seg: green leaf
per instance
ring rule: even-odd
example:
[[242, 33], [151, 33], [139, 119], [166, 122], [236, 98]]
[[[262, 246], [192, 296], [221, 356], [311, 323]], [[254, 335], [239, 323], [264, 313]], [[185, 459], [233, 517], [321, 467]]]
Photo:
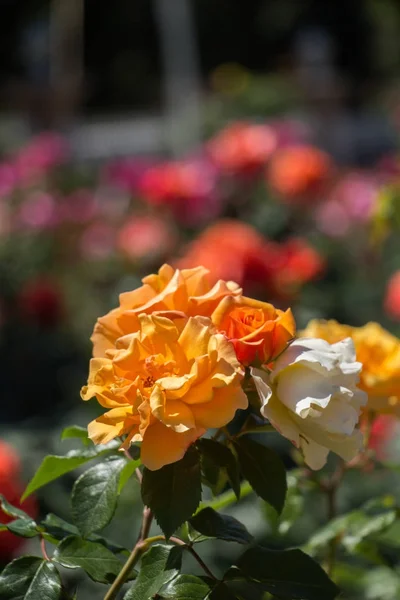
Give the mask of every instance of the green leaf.
[[198, 577], [191, 575], [187, 575], [183, 574], [178, 576], [169, 583], [167, 587], [163, 589], [161, 593], [163, 598], [171, 598], [174, 600], [204, 600], [211, 589], [208, 584]]
[[58, 600], [61, 598], [62, 588], [60, 577], [57, 569], [54, 564], [48, 561], [43, 561], [35, 575], [23, 600]]
[[36, 536], [40, 534], [40, 530], [39, 530], [37, 525], [33, 519], [24, 519], [20, 518], [6, 524], [6, 528], [11, 532], [21, 537], [27, 538], [31, 538]]
[[151, 471], [145, 468], [143, 472], [142, 490], [142, 498], [145, 505], [150, 507], [154, 514], [158, 523], [166, 537], [169, 538], [179, 526], [193, 515], [199, 504], [201, 497], [201, 471], [198, 451], [192, 445], [181, 460], [155, 471]]
[[77, 479], [73, 487], [71, 498], [71, 507], [73, 520], [81, 533], [85, 537], [98, 530], [100, 530], [108, 524], [112, 518], [116, 509], [120, 474], [126, 464], [127, 459], [123, 457], [100, 463], [90, 468]]
[[347, 550], [352, 553], [362, 549], [361, 543], [369, 537], [381, 534], [387, 530], [395, 521], [397, 517], [397, 510], [393, 508], [393, 504], [387, 502], [387, 497], [379, 498], [367, 503], [360, 508], [340, 516], [332, 520], [310, 537], [303, 549], [307, 552], [314, 555], [322, 548], [326, 546], [331, 540], [338, 536], [340, 537], [341, 543]]
[[244, 477], [248, 480], [256, 493], [264, 500], [270, 504], [281, 514], [284, 505], [287, 487], [285, 467], [278, 455], [272, 450], [246, 437], [235, 440], [235, 447], [238, 454], [240, 467]]
[[240, 497], [240, 481], [238, 465], [236, 458], [230, 449], [226, 446], [214, 440], [203, 438], [197, 442], [203, 461], [209, 461], [217, 467], [224, 470], [227, 476], [231, 486], [238, 500]]
[[122, 490], [141, 463], [139, 459], [137, 460], [129, 460], [122, 470], [120, 476], [118, 490], [118, 494], [120, 494]]
[[119, 447], [119, 443], [116, 440], [104, 445], [90, 447], [82, 450], [72, 450], [64, 456], [49, 455], [45, 457], [35, 474], [29, 483], [21, 499], [21, 502], [35, 491], [54, 480], [84, 464], [94, 459], [107, 454]]
[[51, 535], [57, 540], [61, 540], [70, 535], [79, 535], [79, 531], [75, 525], [69, 523], [63, 519], [52, 513], [49, 513], [41, 523], [42, 527]]
[[30, 516], [25, 512], [19, 508], [16, 507], [10, 504], [4, 496], [0, 494], [0, 504], [1, 508], [6, 515], [17, 518], [32, 520]]
[[65, 428], [61, 435], [61, 440], [70, 439], [74, 439], [78, 438], [82, 440], [83, 444], [86, 446], [90, 446], [92, 443], [88, 436], [87, 428], [82, 427], [74, 425]]
[[[234, 490], [228, 490], [211, 500], [206, 502], [201, 502], [199, 510], [204, 508], [208, 506], [218, 511], [232, 505], [232, 504], [236, 503], [237, 499], [233, 491]], [[240, 490], [240, 496], [242, 499], [247, 496], [255, 492], [247, 480], [241, 483]]]
[[190, 524], [198, 531], [205, 536], [217, 538], [226, 541], [231, 541], [243, 544], [248, 544], [252, 542], [253, 536], [247, 530], [244, 525], [232, 516], [219, 514], [211, 508], [207, 507], [202, 510], [190, 519]]
[[323, 569], [310, 557], [298, 549], [283, 551], [268, 550], [261, 547], [248, 548], [240, 558], [237, 564], [241, 573], [252, 580], [262, 583], [265, 590], [282, 598], [293, 600], [334, 600], [339, 593], [339, 589], [329, 578]]
[[151, 600], [160, 590], [164, 585], [168, 583], [177, 576], [181, 567], [182, 549], [175, 546], [156, 544], [149, 549], [143, 556], [141, 562], [141, 566], [138, 577], [133, 585], [124, 597], [124, 600]]
[[92, 580], [102, 583], [111, 583], [121, 570], [123, 565], [114, 555], [111, 551], [106, 548], [101, 544], [83, 539], [77, 536], [70, 536], [61, 541], [54, 553], [53, 560], [66, 568], [82, 568]]
[[25, 596], [30, 584], [43, 560], [41, 558], [33, 556], [24, 556], [14, 560], [5, 566], [4, 570], [0, 573], [0, 598], [3, 600], [22, 600]]
[[[64, 539], [72, 534], [79, 536], [79, 531], [77, 527], [67, 522], [54, 514], [49, 513], [41, 525], [46, 531], [41, 534], [52, 543], [56, 543]], [[114, 553], [130, 553], [127, 549], [101, 536], [96, 534], [89, 536], [88, 540], [101, 544]]]

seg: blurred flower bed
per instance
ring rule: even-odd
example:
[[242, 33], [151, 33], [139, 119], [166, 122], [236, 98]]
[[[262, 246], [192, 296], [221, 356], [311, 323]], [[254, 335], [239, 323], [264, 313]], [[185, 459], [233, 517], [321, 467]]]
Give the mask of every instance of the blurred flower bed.
[[[300, 330], [312, 318], [332, 318], [358, 327], [375, 320], [395, 334], [400, 334], [400, 161], [396, 155], [387, 156], [366, 170], [337, 164], [330, 155], [313, 145], [309, 131], [302, 123], [281, 119], [266, 121], [235, 121], [216, 131], [198, 151], [178, 160], [142, 157], [119, 159], [103, 165], [74, 165], [66, 141], [52, 133], [43, 133], [23, 147], [3, 154], [0, 163], [0, 370], [3, 405], [1, 420], [3, 436], [19, 448], [28, 475], [37, 465], [36, 454], [58, 447], [55, 438], [66, 413], [74, 413], [74, 421], [87, 424], [87, 411], [97, 410], [79, 403], [77, 393], [85, 378], [87, 359], [91, 350], [89, 340], [96, 317], [115, 306], [118, 294], [137, 286], [143, 274], [156, 271], [165, 261], [179, 268], [206, 266], [213, 279], [236, 280], [247, 294], [281, 308], [292, 306]], [[398, 426], [391, 415], [376, 422], [370, 443], [380, 455], [398, 461], [400, 449], [395, 442]], [[63, 490], [57, 487], [55, 495], [38, 498], [48, 508], [55, 503], [62, 514]], [[263, 535], [276, 535], [263, 512], [252, 518]], [[302, 522], [293, 534], [294, 543], [301, 543], [304, 536], [300, 528], [313, 529], [311, 524]], [[293, 511], [304, 501], [293, 488]], [[4, 558], [5, 539], [0, 537], [0, 559]], [[19, 549], [7, 542], [10, 556]], [[374, 482], [386, 490], [387, 482]], [[355, 501], [343, 500], [353, 509]], [[9, 455], [7, 465], [15, 459]]]

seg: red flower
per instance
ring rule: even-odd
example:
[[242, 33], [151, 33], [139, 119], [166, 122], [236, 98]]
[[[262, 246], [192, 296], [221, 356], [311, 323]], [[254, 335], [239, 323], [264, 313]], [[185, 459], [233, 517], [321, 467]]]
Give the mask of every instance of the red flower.
[[60, 322], [63, 316], [64, 310], [61, 292], [55, 282], [42, 278], [28, 282], [21, 292], [19, 299], [19, 306], [24, 316], [42, 326], [55, 326]]
[[400, 269], [392, 275], [387, 285], [384, 303], [384, 307], [387, 315], [396, 320], [400, 320]]
[[260, 125], [241, 122], [237, 122], [227, 127], [215, 136], [208, 144], [208, 151], [215, 165], [223, 171], [239, 174], [250, 174], [257, 170], [265, 165], [275, 150], [277, 145], [277, 136], [273, 128], [267, 125]]
[[212, 165], [205, 160], [197, 159], [166, 162], [155, 165], [144, 172], [139, 183], [139, 191], [148, 204], [158, 207], [164, 206], [171, 210], [178, 220], [187, 224], [197, 224], [199, 220], [208, 220], [218, 214], [220, 205], [216, 189], [217, 181], [216, 172]]
[[275, 292], [282, 297], [290, 296], [306, 283], [313, 280], [322, 274], [325, 268], [325, 260], [313, 247], [308, 244], [306, 240], [299, 238], [293, 238], [281, 244], [280, 250], [277, 254], [273, 269], [273, 279]]
[[[10, 504], [25, 511], [30, 517], [35, 518], [38, 512], [36, 499], [32, 495], [21, 504], [19, 500], [25, 487], [20, 483], [18, 479], [20, 468], [20, 460], [18, 456], [10, 446], [4, 442], [0, 440], [0, 492]], [[0, 562], [6, 563], [12, 559], [24, 543], [24, 539], [15, 535], [8, 531], [0, 532]], [[7, 515], [0, 508], [0, 522], [6, 524], [15, 519]]]
[[373, 423], [369, 440], [369, 448], [375, 450], [378, 459], [383, 460], [387, 459], [387, 448], [395, 433], [397, 420], [391, 415], [380, 415], [375, 419]]

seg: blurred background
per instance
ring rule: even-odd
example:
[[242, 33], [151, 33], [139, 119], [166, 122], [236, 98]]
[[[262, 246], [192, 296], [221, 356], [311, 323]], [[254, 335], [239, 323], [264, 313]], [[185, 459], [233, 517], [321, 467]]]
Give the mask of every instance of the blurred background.
[[[1, 398], [0, 435], [20, 453], [21, 486], [48, 451], [64, 451], [58, 440], [63, 423], [87, 424], [97, 407], [81, 403], [78, 392], [86, 378], [91, 349], [89, 338], [96, 319], [118, 304], [118, 293], [140, 286], [140, 279], [166, 262], [183, 268], [204, 264], [214, 279], [235, 279], [248, 294], [293, 309], [300, 329], [311, 317], [332, 318], [357, 326], [374, 319], [396, 334], [400, 333], [400, 164], [398, 149], [400, 121], [400, 8], [397, 0], [116, 0], [111, 4], [104, 0], [0, 0], [0, 392]], [[54, 484], [37, 499], [41, 509], [68, 514], [66, 482]]]

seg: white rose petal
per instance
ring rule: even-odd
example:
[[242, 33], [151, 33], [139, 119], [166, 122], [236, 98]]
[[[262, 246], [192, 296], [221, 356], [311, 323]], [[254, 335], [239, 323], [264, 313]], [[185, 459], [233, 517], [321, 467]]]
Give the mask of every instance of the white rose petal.
[[320, 469], [325, 463], [330, 450], [341, 456], [346, 460], [351, 460], [362, 447], [362, 433], [356, 428], [359, 418], [361, 407], [366, 404], [367, 395], [356, 387], [362, 366], [355, 358], [354, 344], [350, 338], [332, 345], [324, 340], [309, 338], [304, 338], [294, 341], [278, 359], [271, 374], [259, 369], [252, 369], [251, 373], [261, 400], [261, 412], [282, 435], [287, 438], [302, 451], [306, 463], [313, 469]]

